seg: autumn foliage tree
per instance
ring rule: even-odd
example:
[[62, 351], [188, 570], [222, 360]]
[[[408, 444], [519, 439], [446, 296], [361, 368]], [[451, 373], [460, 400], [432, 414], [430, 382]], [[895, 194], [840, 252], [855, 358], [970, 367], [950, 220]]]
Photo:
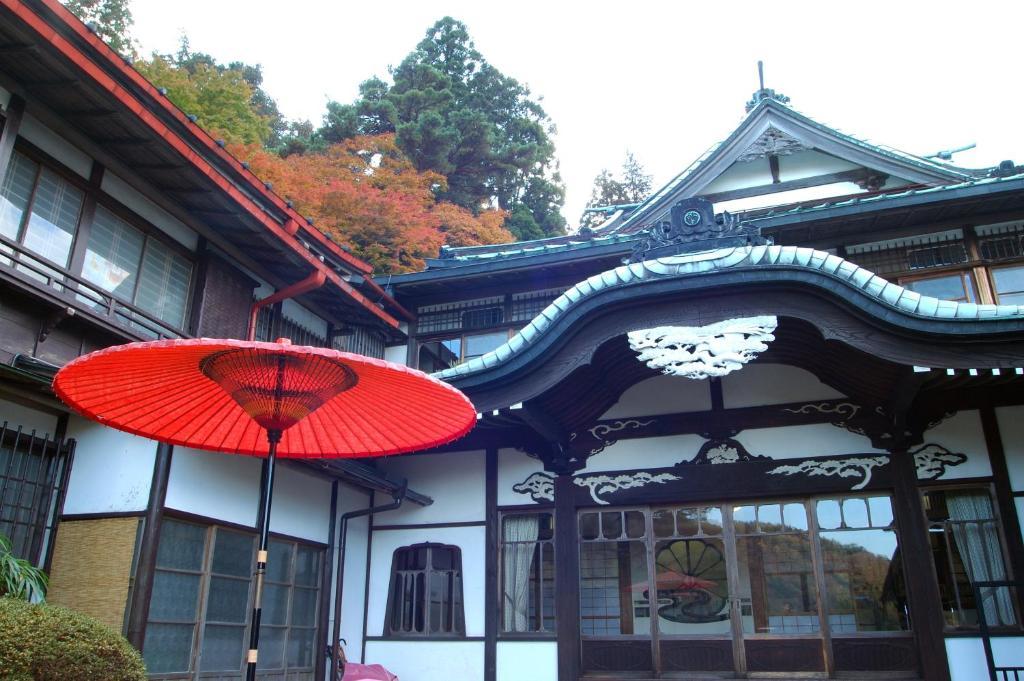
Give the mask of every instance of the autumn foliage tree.
[[292, 200], [301, 213], [313, 219], [315, 225], [335, 240], [351, 247], [354, 253], [382, 272], [402, 272], [422, 269], [426, 257], [436, 257], [441, 245], [464, 246], [513, 241], [513, 235], [502, 227], [504, 212], [497, 210], [485, 210], [476, 214], [450, 202], [437, 200], [438, 193], [446, 191], [447, 179], [438, 172], [417, 169], [397, 146], [394, 133], [345, 139], [316, 154], [296, 154], [283, 158], [256, 145], [236, 145], [229, 149], [239, 157], [247, 159], [253, 172], [271, 183], [277, 193]]

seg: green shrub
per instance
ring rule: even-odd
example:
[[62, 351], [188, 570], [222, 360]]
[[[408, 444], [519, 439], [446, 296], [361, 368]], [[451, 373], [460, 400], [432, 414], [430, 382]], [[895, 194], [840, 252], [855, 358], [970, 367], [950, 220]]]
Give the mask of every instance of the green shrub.
[[59, 607], [41, 604], [32, 604], [4, 596], [0, 601], [0, 680], [9, 681], [146, 681], [145, 667], [140, 655], [125, 639], [90, 617]]

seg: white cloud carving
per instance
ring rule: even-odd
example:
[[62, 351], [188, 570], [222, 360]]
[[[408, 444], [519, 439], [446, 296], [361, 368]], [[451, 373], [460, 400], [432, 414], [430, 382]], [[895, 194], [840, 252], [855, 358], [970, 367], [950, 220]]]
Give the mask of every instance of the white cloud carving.
[[628, 337], [631, 348], [638, 353], [638, 359], [665, 374], [681, 376], [697, 380], [725, 375], [740, 368], [766, 349], [775, 338], [773, 333], [777, 326], [777, 319], [774, 315], [733, 319], [701, 327], [687, 327], [667, 326], [629, 332]]
[[836, 476], [845, 478], [852, 477], [862, 478], [860, 482], [852, 486], [850, 490], [860, 490], [867, 486], [871, 479], [873, 469], [887, 464], [889, 460], [885, 455], [875, 457], [854, 457], [843, 459], [815, 460], [807, 460], [795, 465], [783, 465], [770, 470], [768, 474], [785, 475], [804, 474], [810, 476]]
[[[605, 505], [611, 503], [602, 496], [621, 490], [641, 487], [651, 484], [663, 484], [670, 481], [680, 479], [679, 476], [668, 473], [653, 474], [643, 471], [632, 473], [610, 475], [604, 474], [584, 475], [574, 477], [574, 485], [588, 489], [593, 500], [598, 504]], [[554, 476], [546, 472], [535, 472], [523, 481], [513, 486], [513, 491], [523, 494], [529, 494], [533, 501], [554, 501]]]

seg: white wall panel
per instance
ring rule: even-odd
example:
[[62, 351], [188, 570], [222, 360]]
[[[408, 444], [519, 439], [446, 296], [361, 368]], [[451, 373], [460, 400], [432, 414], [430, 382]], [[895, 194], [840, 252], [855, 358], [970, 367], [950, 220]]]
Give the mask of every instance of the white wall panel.
[[[409, 480], [409, 488], [431, 497], [435, 501], [431, 506], [423, 507], [407, 502], [398, 510], [389, 512], [375, 524], [408, 524], [477, 521], [482, 521], [485, 516], [485, 482], [486, 456], [484, 451], [478, 451], [390, 457], [380, 463], [381, 470], [389, 477], [403, 477]], [[377, 495], [376, 502], [379, 506], [390, 503], [390, 499], [383, 495]]]
[[939, 479], [952, 479], [972, 477], [986, 477], [992, 474], [979, 413], [975, 411], [958, 412], [958, 413], [924, 433], [924, 444], [933, 443], [938, 444], [953, 452], [967, 454], [967, 461], [959, 465], [947, 467]]
[[19, 135], [62, 163], [83, 178], [88, 179], [91, 173], [92, 165], [92, 158], [45, 126], [31, 114], [26, 112], [19, 130]]
[[216, 519], [248, 526], [255, 526], [259, 499], [261, 460], [255, 457], [203, 451], [180, 447], [174, 447], [166, 500], [167, 507]]
[[282, 314], [322, 337], [326, 338], [328, 327], [327, 321], [300, 305], [292, 299], [285, 299], [282, 303]]
[[734, 438], [741, 443], [754, 455], [766, 455], [776, 459], [814, 457], [886, 451], [872, 447], [870, 440], [865, 437], [830, 424], [825, 423], [783, 427], [745, 430]]
[[819, 380], [812, 373], [796, 367], [777, 364], [750, 364], [722, 378], [724, 407], [729, 408], [736, 408], [841, 398], [842, 394]]
[[995, 410], [1009, 474], [1010, 483], [1013, 491], [1019, 491], [1024, 490], [1024, 406], [1001, 407]]
[[30, 434], [35, 429], [37, 437], [54, 437], [58, 420], [55, 414], [35, 409], [18, 403], [0, 399], [0, 426], [6, 421], [8, 428], [14, 429], [22, 428], [23, 433]]
[[[482, 681], [484, 677], [484, 643], [480, 641], [369, 641], [367, 645], [367, 662], [382, 664], [402, 681]], [[532, 677], [522, 677], [524, 681], [533, 681]]]
[[[951, 681], [989, 681], [989, 678], [982, 640], [978, 638], [947, 638], [945, 641], [949, 667], [951, 674]], [[993, 658], [997, 666], [1009, 666], [1024, 667], [1024, 637], [993, 637], [992, 642]]]
[[[367, 636], [382, 636], [383, 632], [393, 553], [397, 548], [425, 542], [443, 543], [459, 547], [462, 555], [463, 583], [466, 631], [467, 636], [484, 636], [484, 616], [485, 528], [481, 526], [467, 527], [444, 527], [402, 530], [373, 531], [372, 543], [367, 628]], [[381, 516], [373, 521], [379, 525], [390, 521]], [[368, 661], [377, 661], [368, 656]]]
[[676, 376], [662, 375], [647, 379], [627, 389], [615, 404], [599, 418], [610, 419], [661, 414], [680, 413], [709, 410], [711, 406], [709, 386], [709, 381], [699, 381]]
[[589, 458], [586, 467], [582, 472], [590, 472], [644, 468], [669, 467], [681, 461], [693, 458], [705, 440], [696, 434], [681, 435], [621, 440], [607, 447], [601, 452]]
[[553, 641], [549, 642], [529, 641], [501, 641], [497, 643], [496, 666], [496, 681], [557, 681], [557, 644]]
[[271, 531], [327, 544], [329, 537], [331, 484], [329, 480], [289, 466], [279, 464], [276, 468], [270, 527]]
[[510, 449], [499, 450], [498, 459], [497, 505], [515, 505], [532, 503], [533, 500], [529, 494], [524, 494], [513, 491], [513, 487], [527, 479], [531, 474], [543, 472], [543, 464], [537, 459], [529, 456], [521, 451]]
[[406, 365], [407, 355], [408, 350], [406, 345], [394, 346], [386, 347], [384, 351], [384, 360], [402, 365]]
[[67, 435], [78, 440], [64, 508], [65, 514], [125, 512], [146, 510], [148, 502], [157, 445], [154, 441], [111, 429], [94, 422], [72, 415], [69, 419]]

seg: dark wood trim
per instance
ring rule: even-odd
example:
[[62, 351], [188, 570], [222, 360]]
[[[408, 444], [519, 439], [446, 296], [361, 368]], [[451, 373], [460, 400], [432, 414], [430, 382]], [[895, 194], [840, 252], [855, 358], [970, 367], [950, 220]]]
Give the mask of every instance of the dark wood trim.
[[364, 638], [364, 642], [368, 641], [373, 642], [398, 642], [402, 643], [415, 642], [485, 642], [485, 636], [418, 636], [372, 636]]
[[484, 666], [484, 681], [496, 681], [497, 674], [496, 669], [497, 637], [499, 628], [499, 604], [501, 596], [501, 588], [499, 582], [499, 519], [497, 502], [498, 494], [498, 448], [489, 448], [486, 452], [485, 479], [485, 506], [486, 520], [485, 543], [485, 559]]
[[[331, 488], [330, 516], [328, 534], [328, 545], [325, 552], [321, 572], [320, 599], [317, 630], [318, 640], [322, 640], [328, 635], [330, 628], [330, 610], [332, 606], [332, 597], [331, 588], [334, 581], [334, 559], [337, 547], [336, 529], [338, 512], [339, 481], [333, 480]], [[326, 657], [314, 654], [315, 662], [315, 678], [324, 679], [327, 670]], [[334, 641], [328, 639], [328, 644], [333, 651]]]
[[496, 506], [498, 513], [518, 512], [522, 511], [529, 512], [554, 512], [554, 507], [553, 503], [543, 503], [507, 505]]
[[872, 172], [866, 169], [857, 169], [785, 181], [778, 181], [779, 171], [779, 165], [778, 156], [770, 155], [768, 159], [773, 180], [772, 184], [749, 187], [701, 195], [706, 199], [714, 203], [801, 189], [843, 182], [855, 182], [866, 179]]
[[556, 634], [552, 632], [547, 634], [538, 632], [531, 633], [513, 632], [499, 632], [498, 641], [505, 642], [557, 642]]
[[[251, 533], [257, 532], [257, 526], [251, 526], [224, 520], [213, 517], [192, 513], [169, 507], [164, 507], [164, 515], [199, 524], [214, 525], [228, 529]], [[298, 543], [316, 548], [326, 549], [327, 543], [293, 535], [276, 532], [270, 532], [270, 537]]]
[[[367, 526], [367, 542], [364, 581], [362, 635], [360, 657], [360, 662], [365, 664], [366, 658], [366, 649], [369, 603], [370, 581], [370, 573], [372, 565], [372, 545], [375, 515], [371, 513], [368, 517]], [[370, 490], [369, 507], [375, 506], [375, 491]]]
[[[989, 406], [981, 408], [979, 412], [989, 460], [993, 475], [992, 480], [1009, 556], [1011, 579], [1019, 579], [1024, 573], [1024, 544], [1010, 480], [1003, 442], [995, 409]], [[1024, 612], [1024, 595], [1019, 588], [1016, 592], [1019, 612]]]
[[11, 159], [15, 144], [25, 111], [25, 100], [18, 95], [12, 93], [8, 103], [2, 129], [0, 133], [0, 181], [4, 178]]
[[138, 556], [127, 625], [127, 639], [139, 652], [143, 651], [158, 550], [174, 446], [159, 442], [157, 446], [150, 492]]
[[928, 537], [928, 530], [921, 497], [916, 482], [916, 470], [912, 456], [905, 449], [891, 452], [894, 483], [893, 508], [899, 534], [909, 609], [921, 664], [921, 677], [932, 681], [949, 681], [950, 677], [944, 640], [944, 624], [939, 590]]
[[145, 517], [148, 513], [147, 509], [137, 511], [107, 512], [65, 514], [60, 516], [60, 522], [69, 522], [95, 520], [137, 517]]
[[104, 166], [98, 162], [93, 161], [88, 184], [83, 199], [83, 204], [74, 236], [69, 260], [68, 269], [73, 273], [81, 273], [90, 236], [97, 205], [97, 198], [101, 191], [101, 185], [105, 170]]
[[486, 526], [486, 520], [480, 521], [443, 522], [435, 523], [403, 524], [376, 525], [372, 531], [407, 530], [438, 529], [449, 528], [472, 527], [482, 527]]
[[558, 596], [555, 600], [558, 681], [577, 681], [580, 661], [580, 634], [578, 621], [580, 610], [579, 575], [579, 548], [575, 499], [575, 487], [572, 475], [557, 475], [554, 480], [555, 518], [555, 585]]

